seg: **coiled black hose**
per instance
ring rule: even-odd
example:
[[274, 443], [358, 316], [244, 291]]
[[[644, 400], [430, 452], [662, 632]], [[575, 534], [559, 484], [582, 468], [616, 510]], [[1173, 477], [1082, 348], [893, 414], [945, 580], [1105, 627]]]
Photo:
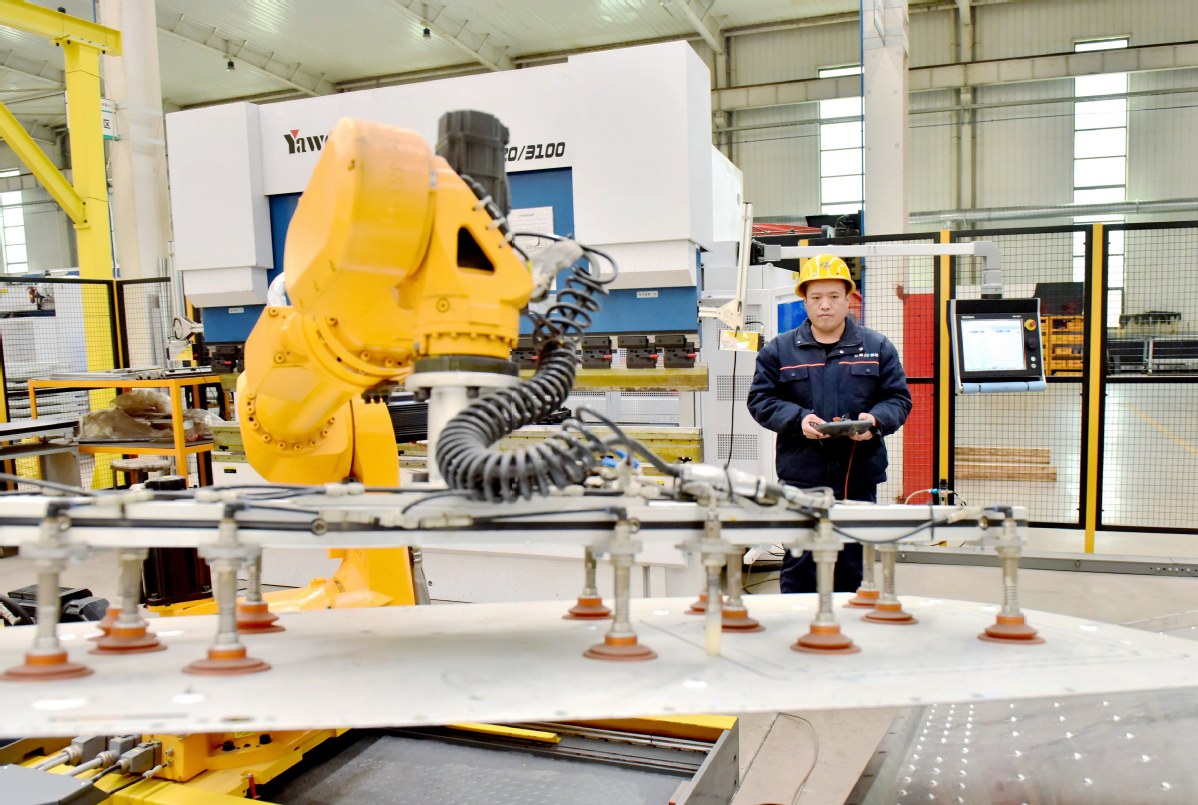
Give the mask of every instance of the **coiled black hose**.
[[[573, 420], [563, 423], [563, 431], [536, 445], [505, 452], [493, 447], [498, 440], [525, 425], [539, 421], [560, 407], [573, 387], [577, 363], [575, 345], [600, 307], [598, 299], [616, 277], [614, 261], [604, 253], [583, 247], [583, 261], [575, 264], [556, 301], [544, 315], [534, 315], [533, 345], [539, 357], [534, 375], [513, 387], [502, 389], [472, 402], [447, 424], [439, 436], [436, 457], [439, 470], [450, 488], [490, 502], [509, 502], [548, 492], [550, 488], [582, 483], [608, 448], [583, 425]], [[610, 276], [599, 277], [596, 257], [608, 261], [613, 270]], [[570, 431], [582, 435], [582, 440], [569, 437]]]

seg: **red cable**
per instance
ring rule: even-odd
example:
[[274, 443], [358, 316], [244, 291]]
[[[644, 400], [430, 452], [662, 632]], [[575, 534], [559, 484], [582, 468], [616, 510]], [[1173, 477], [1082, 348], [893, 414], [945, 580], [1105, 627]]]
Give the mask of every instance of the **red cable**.
[[843, 499], [848, 501], [848, 481], [857, 442], [854, 439], [852, 446], [846, 472], [843, 490]]

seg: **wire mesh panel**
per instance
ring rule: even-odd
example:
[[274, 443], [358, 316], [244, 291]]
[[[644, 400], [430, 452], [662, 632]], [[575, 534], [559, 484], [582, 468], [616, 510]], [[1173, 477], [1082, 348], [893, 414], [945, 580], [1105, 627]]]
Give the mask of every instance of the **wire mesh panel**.
[[[1025, 504], [1033, 521], [1046, 524], [1075, 526], [1081, 525], [1085, 311], [1085, 253], [1090, 228], [1081, 226], [1040, 229], [977, 231], [955, 236], [956, 241], [989, 240], [1001, 249], [1004, 298], [1041, 298], [1041, 331], [1048, 391], [961, 395], [954, 397], [952, 472], [954, 489], [970, 504]], [[962, 300], [981, 297], [982, 258], [959, 257], [954, 260], [953, 293]]]
[[1030, 520], [1041, 523], [1078, 526], [1080, 522], [1082, 439], [1082, 391], [1079, 382], [1051, 383], [1044, 393], [984, 394], [957, 396], [955, 408], [954, 489], [966, 503], [976, 505], [1007, 504], [1028, 506]]
[[[9, 420], [28, 419], [31, 415], [27, 383], [30, 378], [45, 378], [58, 374], [113, 369], [115, 365], [112, 289], [109, 282], [59, 278], [30, 278], [4, 277], [0, 280], [0, 340], [3, 350], [3, 370]], [[91, 392], [54, 389], [40, 392], [37, 399], [39, 416], [79, 417], [96, 406], [105, 407], [112, 396], [112, 392]]]
[[123, 351], [127, 367], [164, 366], [174, 356], [167, 354], [173, 314], [170, 283], [168, 278], [152, 278], [139, 280], [124, 280], [117, 283], [120, 304], [119, 311]]
[[1198, 497], [1198, 222], [1176, 224], [1111, 226], [1107, 231], [1103, 250], [1107, 281], [1107, 317], [1100, 518], [1101, 526], [1134, 529], [1179, 529], [1192, 531], [1198, 528], [1194, 502]]
[[[862, 323], [886, 336], [899, 352], [913, 400], [912, 412], [903, 428], [886, 440], [889, 462], [886, 481], [878, 489], [879, 502], [904, 501], [919, 490], [934, 487], [934, 434], [935, 430], [934, 351], [936, 329], [934, 295], [934, 257], [875, 256], [848, 262], [859, 270], [863, 301], [860, 309], [851, 311]], [[829, 253], [835, 254], [837, 245], [865, 243], [895, 245], [929, 244], [937, 241], [939, 236], [930, 235], [880, 236], [811, 240], [810, 245], [827, 245]]]

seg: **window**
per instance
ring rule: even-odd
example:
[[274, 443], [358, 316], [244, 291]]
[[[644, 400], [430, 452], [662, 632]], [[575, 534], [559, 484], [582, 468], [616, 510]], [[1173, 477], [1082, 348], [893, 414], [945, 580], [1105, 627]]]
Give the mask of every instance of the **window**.
[[[28, 273], [27, 251], [21, 191], [0, 192], [0, 224], [3, 230], [3, 235], [0, 239], [3, 255], [3, 269], [5, 273], [18, 274]], [[0, 170], [0, 179], [19, 176], [19, 169]]]
[[[1075, 77], [1074, 162], [1073, 199], [1076, 204], [1116, 203], [1126, 201], [1128, 106], [1128, 73], [1112, 73]], [[1117, 327], [1123, 310], [1124, 283], [1123, 276], [1123, 231], [1110, 232], [1107, 268], [1108, 280], [1107, 327]], [[1075, 53], [1126, 48], [1129, 42], [1125, 37], [1076, 43]], [[1073, 280], [1085, 280], [1084, 233], [1075, 233], [1073, 248]], [[1074, 219], [1075, 223], [1122, 223], [1124, 216], [1082, 216]]]
[[[860, 96], [819, 101], [820, 183], [821, 212], [825, 214], [856, 213], [863, 206], [863, 129], [862, 120], [863, 100]], [[861, 74], [860, 64], [819, 69], [819, 78], [841, 77]]]

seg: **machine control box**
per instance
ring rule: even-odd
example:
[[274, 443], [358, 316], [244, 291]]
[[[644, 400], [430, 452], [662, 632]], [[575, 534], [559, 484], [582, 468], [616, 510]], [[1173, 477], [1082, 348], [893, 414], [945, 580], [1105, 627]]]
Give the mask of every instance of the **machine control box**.
[[649, 369], [656, 368], [659, 356], [649, 336], [643, 335], [620, 335], [617, 340], [618, 347], [627, 350], [626, 359], [626, 366], [630, 369]]
[[1045, 389], [1040, 322], [1039, 300], [1035, 298], [1009, 299], [949, 300], [951, 346], [953, 351], [954, 380], [958, 393], [1040, 391]]
[[664, 334], [655, 336], [655, 344], [658, 352], [663, 355], [663, 364], [665, 368], [694, 368], [697, 353], [697, 349], [685, 334]]
[[581, 340], [580, 360], [583, 368], [594, 369], [611, 369], [613, 355], [611, 340], [610, 336], [584, 336]]
[[533, 347], [532, 336], [518, 338], [516, 347], [512, 350], [511, 360], [516, 363], [519, 369], [535, 369], [537, 364], [536, 357], [536, 353]]

